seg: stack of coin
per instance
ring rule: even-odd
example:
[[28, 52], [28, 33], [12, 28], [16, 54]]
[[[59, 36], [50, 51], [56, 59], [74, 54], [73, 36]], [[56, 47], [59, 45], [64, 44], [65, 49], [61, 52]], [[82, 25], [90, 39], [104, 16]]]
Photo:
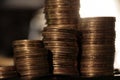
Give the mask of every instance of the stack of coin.
[[0, 79], [6, 79], [13, 78], [17, 77], [17, 73], [15, 67], [13, 66], [0, 66]]
[[58, 25], [62, 24], [60, 25], [65, 24], [67, 25], [67, 23], [70, 27], [70, 24], [75, 24], [76, 26], [75, 22], [76, 24], [78, 17], [79, 19], [79, 13], [80, 1], [79, 0], [73, 1], [75, 0], [46, 0], [45, 10], [47, 22], [49, 26], [50, 24], [53, 25]]
[[77, 24], [79, 16], [79, 12], [80, 2], [79, 0], [73, 1], [75, 0], [46, 0], [45, 11], [48, 26], [45, 28], [44, 29], [43, 33], [44, 39], [43, 38], [45, 46], [45, 47], [51, 51], [53, 55], [53, 74], [58, 75], [75, 75], [77, 74], [77, 70], [76, 66], [77, 64], [76, 59], [78, 51], [78, 48], [76, 40], [76, 32]]
[[80, 68], [81, 76], [86, 77], [92, 77], [105, 76], [109, 76], [113, 75], [113, 69], [114, 55], [115, 49], [114, 45], [115, 41], [115, 18], [113, 17], [92, 17], [90, 18], [85, 18], [81, 19], [81, 21], [78, 27], [78, 29], [81, 33], [82, 31], [82, 35], [78, 35], [82, 38], [82, 45], [81, 47], [82, 53], [80, 57], [81, 58], [80, 63]]
[[18, 72], [19, 72], [22, 77], [30, 77], [28, 78], [45, 76], [49, 75], [49, 71], [48, 56], [48, 50], [44, 48], [43, 42], [38, 40], [16, 40], [16, 42], [15, 40], [13, 44], [14, 50], [14, 55], [16, 68]]

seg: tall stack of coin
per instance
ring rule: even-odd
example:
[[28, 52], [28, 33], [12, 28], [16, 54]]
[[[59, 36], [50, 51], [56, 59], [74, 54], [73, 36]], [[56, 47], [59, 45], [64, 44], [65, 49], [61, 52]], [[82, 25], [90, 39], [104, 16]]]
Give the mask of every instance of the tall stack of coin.
[[43, 32], [45, 47], [47, 48], [52, 52], [53, 56], [53, 74], [58, 75], [75, 75], [77, 74], [77, 70], [76, 66], [77, 64], [76, 59], [78, 51], [78, 48], [76, 40], [76, 35], [75, 37], [76, 32], [77, 24], [79, 16], [79, 10], [80, 4], [79, 0], [50, 0], [46, 0], [45, 10], [48, 27], [47, 25], [46, 29], [45, 27]]
[[78, 28], [81, 33], [82, 31], [82, 52], [81, 57], [80, 68], [81, 76], [86, 77], [92, 77], [105, 76], [109, 76], [113, 75], [113, 69], [114, 55], [115, 49], [114, 45], [115, 37], [115, 18], [113, 17], [93, 17], [89, 18], [83, 18], [80, 23]]
[[13, 66], [0, 66], [0, 79], [6, 79], [13, 78], [17, 77], [17, 73], [15, 67]]
[[13, 44], [14, 48], [14, 55], [16, 68], [18, 72], [19, 72], [22, 77], [28, 77], [28, 78], [45, 76], [49, 75], [49, 70], [48, 57], [48, 53], [47, 49], [45, 49], [42, 41], [36, 40], [16, 40], [16, 42], [15, 40]]

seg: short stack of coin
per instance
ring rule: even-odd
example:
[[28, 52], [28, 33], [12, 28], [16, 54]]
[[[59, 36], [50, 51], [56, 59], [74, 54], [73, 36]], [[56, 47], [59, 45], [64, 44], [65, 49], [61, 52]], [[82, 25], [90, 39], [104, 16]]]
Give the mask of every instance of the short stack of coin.
[[14, 78], [18, 77], [16, 70], [14, 66], [0, 66], [0, 79], [5, 79]]
[[92, 17], [90, 18], [83, 18], [81, 21], [81, 22], [78, 27], [79, 31], [82, 32], [82, 51], [80, 63], [80, 68], [81, 76], [84, 77], [90, 77], [107, 76], [112, 76], [113, 74], [113, 69], [114, 55], [115, 49], [114, 45], [115, 41], [115, 18], [113, 17]]
[[20, 73], [21, 77], [30, 77], [28, 78], [32, 77], [30, 78], [35, 77], [40, 77], [49, 75], [49, 71], [48, 56], [48, 50], [44, 48], [43, 42], [39, 40], [16, 40], [16, 42], [15, 40], [13, 44], [14, 50], [14, 55], [16, 68], [19, 73]]
[[48, 27], [44, 28], [43, 34], [44, 38], [43, 40], [44, 40], [45, 47], [49, 49], [52, 52], [53, 56], [53, 74], [58, 75], [75, 75], [77, 74], [77, 70], [76, 66], [77, 64], [76, 59], [78, 51], [78, 48], [76, 40], [76, 32], [77, 24], [79, 16], [79, 10], [80, 4], [79, 0], [50, 0], [46, 0], [45, 10]]

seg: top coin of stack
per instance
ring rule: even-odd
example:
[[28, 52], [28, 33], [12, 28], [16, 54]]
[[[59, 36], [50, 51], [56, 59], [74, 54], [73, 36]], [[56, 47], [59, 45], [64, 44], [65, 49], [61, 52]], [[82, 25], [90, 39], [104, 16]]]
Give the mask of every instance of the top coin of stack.
[[75, 75], [77, 74], [76, 61], [77, 54], [78, 50], [78, 47], [76, 41], [76, 32], [77, 24], [79, 16], [79, 10], [80, 4], [79, 0], [73, 1], [75, 0], [46, 0], [45, 11], [48, 26], [46, 28], [45, 27], [43, 32], [45, 47], [52, 51], [53, 57], [53, 72], [54, 74], [63, 75]]
[[79, 31], [82, 32], [82, 50], [80, 66], [81, 75], [84, 77], [90, 77], [105, 76], [109, 76], [113, 75], [113, 69], [114, 55], [115, 49], [114, 45], [115, 39], [115, 18], [113, 17], [93, 17], [91, 18], [83, 18], [80, 23], [78, 27]]
[[14, 51], [15, 55], [14, 55], [16, 67], [18, 72], [19, 72], [22, 77], [32, 77], [30, 78], [34, 77], [45, 76], [49, 75], [49, 70], [48, 57], [48, 53], [47, 49], [45, 49], [42, 41], [36, 40], [17, 40], [13, 42]]
[[14, 78], [18, 77], [16, 70], [14, 66], [0, 66], [0, 79], [5, 79]]

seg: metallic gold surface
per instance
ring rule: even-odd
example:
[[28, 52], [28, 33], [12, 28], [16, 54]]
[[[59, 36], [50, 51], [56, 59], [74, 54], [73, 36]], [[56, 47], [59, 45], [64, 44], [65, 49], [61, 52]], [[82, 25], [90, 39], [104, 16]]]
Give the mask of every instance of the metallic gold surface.
[[[62, 42], [62, 41], [65, 41], [65, 42], [71, 43], [70, 45], [72, 45], [74, 41], [78, 40], [76, 38], [73, 38], [72, 37], [70, 39], [67, 39], [66, 37], [58, 37], [58, 36], [54, 36], [54, 37], [44, 37], [43, 41], [46, 41], [46, 43], [47, 43], [47, 41], [48, 41], [50, 40], [54, 42], [49, 44], [57, 44], [57, 43], [54, 43], [57, 42], [57, 41], [60, 42], [61, 41]], [[58, 43], [58, 44], [61, 44], [61, 43]], [[45, 43], [45, 42], [44, 43]], [[47, 45], [47, 44], [46, 45]], [[64, 44], [63, 44], [64, 45]]]
[[15, 66], [0, 66], [0, 79], [4, 79], [17, 77], [18, 76], [16, 71]]
[[42, 41], [38, 40], [18, 40], [13, 42], [14, 53], [14, 57], [16, 68], [19, 73], [22, 77], [25, 76], [23, 77], [28, 76], [34, 77], [39, 76], [45, 76], [49, 74], [50, 74], [49, 71], [48, 55], [48, 50], [44, 48], [44, 45]]
[[43, 34], [44, 38], [43, 40], [46, 48], [50, 50], [52, 54], [53, 64], [53, 74], [58, 75], [76, 75], [78, 74], [77, 69], [77, 57], [78, 49], [76, 33], [78, 19], [79, 17], [79, 9], [80, 5], [79, 0], [73, 1], [75, 0], [46, 0], [45, 11], [44, 11], [46, 15], [45, 16], [47, 20], [46, 24], [48, 24], [48, 25], [45, 29], [44, 27]]
[[71, 30], [69, 29], [63, 29], [51, 28], [45, 27], [43, 31], [45, 32], [49, 31], [50, 32], [60, 32], [69, 33], [73, 33], [73, 34], [77, 31], [72, 29]]
[[[67, 47], [72, 46], [77, 47], [77, 43], [70, 41], [72, 42], [65, 41], [65, 42], [57, 40], [51, 41], [49, 41], [45, 40], [44, 42], [46, 46], [66, 46]], [[48, 40], [52, 40], [54, 39], [50, 39]]]
[[[115, 18], [113, 17], [93, 17], [89, 18], [83, 18], [79, 20], [81, 20], [79, 24], [78, 24], [78, 42], [80, 47], [79, 48], [81, 51], [79, 58], [81, 58], [80, 61], [80, 68], [79, 66], [81, 76], [84, 77], [92, 77], [105, 76], [109, 76], [113, 75], [113, 65], [114, 61], [115, 47]], [[79, 39], [80, 38], [82, 38], [82, 40]]]
[[60, 20], [61, 19], [58, 19], [54, 20], [49, 20], [48, 19], [47, 24], [53, 25], [51, 24], [55, 25], [66, 24], [75, 24], [76, 23], [77, 25], [77, 19], [69, 20], [70, 19], [66, 20], [68, 19], [64, 20], [66, 19]]
[[53, 29], [51, 28], [55, 29], [53, 28], [58, 29], [67, 29], [68, 31], [68, 29], [72, 30], [70, 29], [75, 30], [77, 29], [77, 24], [67, 24], [63, 25], [65, 24], [61, 24], [59, 25], [50, 25], [46, 28], [50, 29], [49, 28]]

